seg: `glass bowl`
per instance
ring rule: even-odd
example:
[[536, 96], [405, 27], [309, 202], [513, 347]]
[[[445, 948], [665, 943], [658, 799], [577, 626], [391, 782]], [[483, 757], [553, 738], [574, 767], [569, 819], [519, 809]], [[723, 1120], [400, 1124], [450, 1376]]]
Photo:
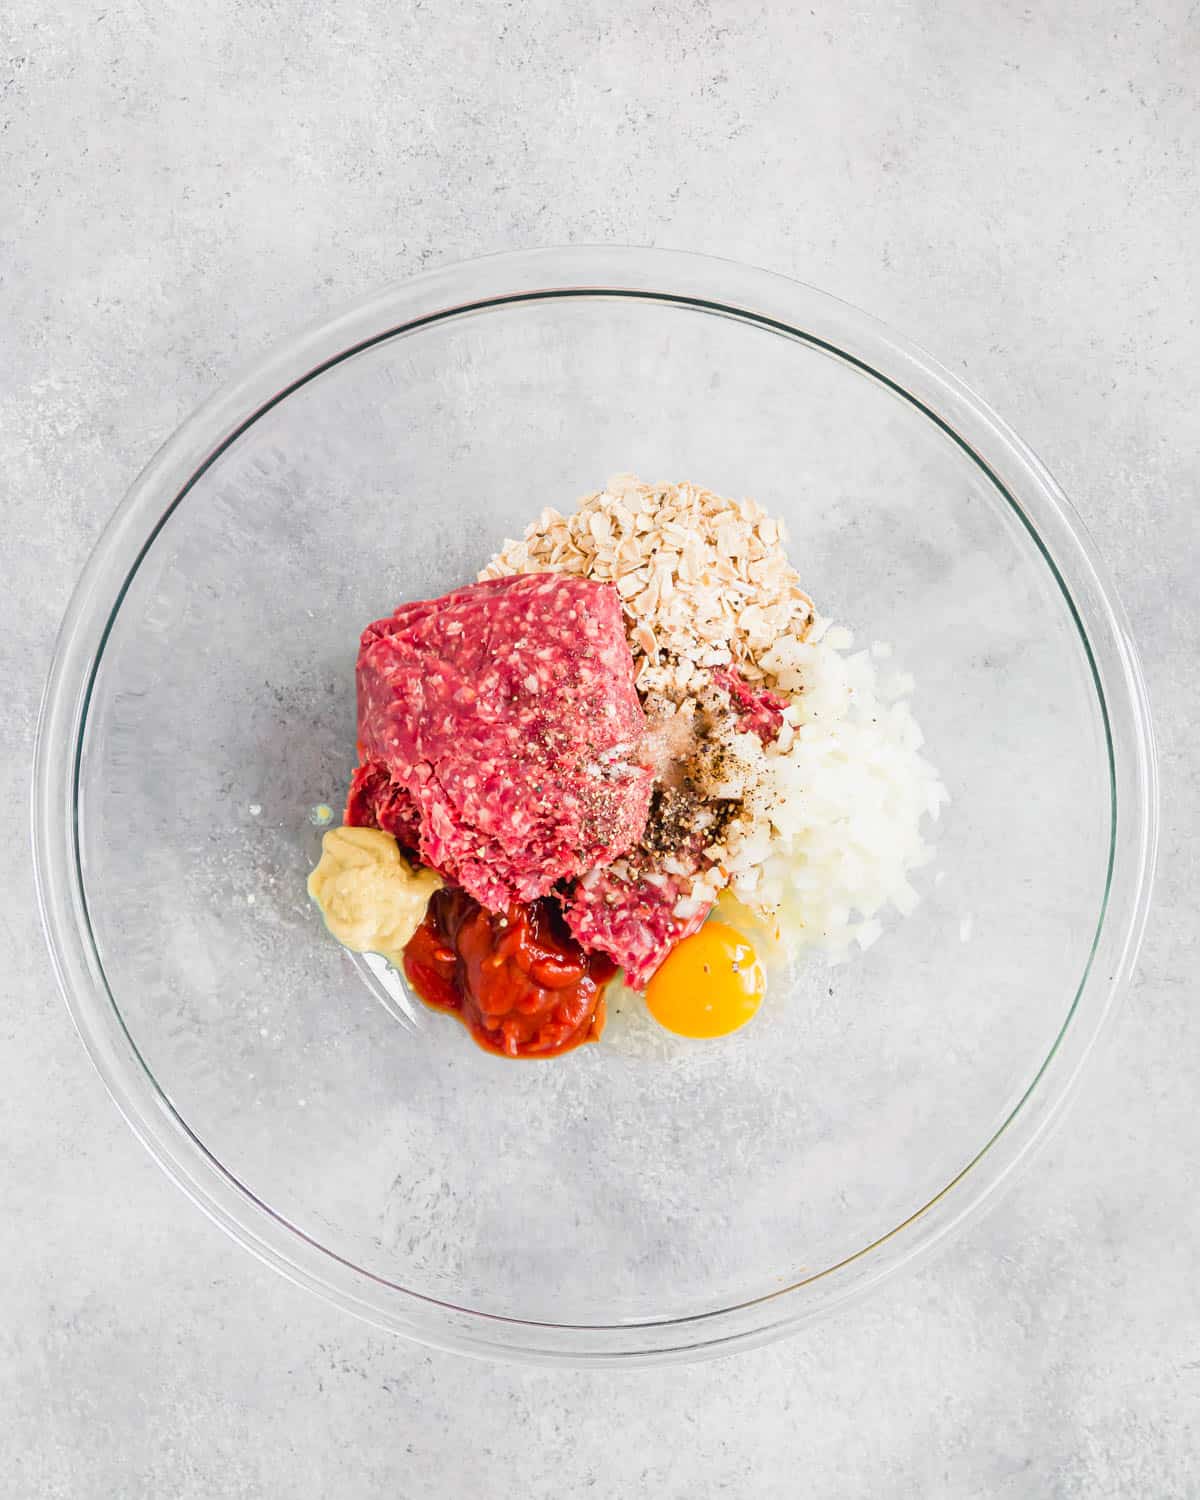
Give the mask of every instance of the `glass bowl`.
[[[685, 254], [575, 248], [499, 257], [423, 276], [356, 306], [270, 355], [192, 417], [144, 470], [99, 543], [69, 606], [47, 688], [35, 766], [35, 856], [44, 923], [62, 989], [87, 1047], [129, 1124], [179, 1185], [242, 1244], [296, 1280], [379, 1325], [430, 1343], [476, 1352], [579, 1362], [689, 1357], [779, 1335], [911, 1263], [992, 1197], [1059, 1113], [1129, 974], [1144, 922], [1157, 828], [1154, 754], [1144, 686], [1123, 617], [1077, 519], [1040, 463], [976, 398], [924, 355], [846, 305], [774, 275]], [[816, 958], [778, 977], [759, 1017], [733, 1039], [693, 1044], [657, 1031], [635, 1003], [621, 1005], [603, 1042], [551, 1062], [511, 1064], [481, 1052], [453, 1020], [413, 1003], [383, 964], [354, 959], [329, 939], [303, 885], [320, 846], [314, 806], [340, 806], [355, 753], [354, 660], [359, 629], [400, 602], [460, 585], [546, 505], [567, 506], [620, 470], [753, 496], [788, 522], [791, 558], [820, 606], [916, 677], [915, 710], [950, 793], [918, 909], [854, 962], [831, 970]]]

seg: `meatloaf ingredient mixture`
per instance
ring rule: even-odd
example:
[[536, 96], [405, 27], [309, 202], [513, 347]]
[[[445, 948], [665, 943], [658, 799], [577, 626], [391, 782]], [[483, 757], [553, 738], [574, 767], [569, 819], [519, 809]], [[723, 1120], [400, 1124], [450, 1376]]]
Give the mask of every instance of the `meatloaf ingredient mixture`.
[[[473, 585], [401, 607], [363, 632], [358, 663], [360, 759], [345, 808], [353, 869], [328, 868], [313, 893], [341, 893], [345, 942], [395, 954], [395, 933], [411, 929], [412, 916], [393, 884], [445, 878], [404, 950], [403, 969], [421, 997], [465, 1021], [481, 1045], [508, 1056], [552, 1055], [599, 1036], [605, 1020], [604, 989], [619, 965], [665, 1027], [691, 1037], [718, 1035], [745, 1023], [762, 997], [761, 973], [742, 935], [707, 919], [718, 898], [795, 947], [818, 945], [835, 961], [876, 939], [886, 905], [908, 913], [918, 898], [908, 876], [931, 856], [921, 826], [947, 799], [907, 704], [912, 680], [880, 669], [888, 648], [854, 651], [851, 634], [818, 618], [785, 554], [783, 528], [752, 501], [725, 499], [693, 484], [648, 485], [624, 475], [585, 499], [570, 518], [547, 509], [519, 541], [506, 541]], [[374, 930], [362, 906], [377, 899], [387, 911]], [[428, 867], [419, 877], [403, 855]]]
[[358, 730], [361, 764], [354, 774], [347, 805], [348, 824], [382, 827], [429, 866], [494, 912], [547, 895], [557, 883], [604, 864], [635, 846], [645, 826], [652, 786], [651, 771], [635, 759], [645, 728], [617, 591], [608, 584], [559, 575], [502, 578], [462, 588], [442, 598], [404, 605], [363, 632], [358, 661]]

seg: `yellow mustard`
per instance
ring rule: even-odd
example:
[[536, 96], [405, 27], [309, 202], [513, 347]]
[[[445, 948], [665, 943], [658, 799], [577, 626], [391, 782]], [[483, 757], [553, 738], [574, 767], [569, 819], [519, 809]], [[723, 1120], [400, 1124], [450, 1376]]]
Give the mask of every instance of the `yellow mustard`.
[[443, 884], [433, 871], [415, 869], [402, 855], [394, 837], [379, 830], [360, 827], [338, 827], [323, 834], [321, 859], [308, 878], [307, 891], [320, 908], [329, 932], [343, 945], [355, 951], [378, 953], [399, 966], [403, 950], [424, 918], [429, 899]]

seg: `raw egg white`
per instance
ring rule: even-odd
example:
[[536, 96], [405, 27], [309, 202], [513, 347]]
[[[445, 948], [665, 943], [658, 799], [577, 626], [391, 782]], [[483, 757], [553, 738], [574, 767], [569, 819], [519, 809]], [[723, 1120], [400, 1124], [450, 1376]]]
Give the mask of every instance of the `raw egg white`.
[[741, 1028], [756, 1014], [765, 991], [765, 976], [753, 945], [741, 934], [723, 922], [709, 921], [672, 951], [652, 977], [646, 989], [646, 1003], [654, 1019], [667, 1030], [692, 1039], [724, 1036]]

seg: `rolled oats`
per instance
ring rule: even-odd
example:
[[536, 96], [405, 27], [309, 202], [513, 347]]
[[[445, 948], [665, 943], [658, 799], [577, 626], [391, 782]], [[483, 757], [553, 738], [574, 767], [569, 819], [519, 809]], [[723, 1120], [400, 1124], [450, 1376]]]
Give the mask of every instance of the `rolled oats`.
[[773, 675], [760, 658], [784, 635], [803, 640], [812, 626], [813, 607], [783, 551], [783, 527], [752, 500], [728, 500], [692, 483], [644, 484], [631, 475], [618, 475], [602, 490], [585, 497], [570, 517], [548, 507], [519, 541], [507, 541], [479, 576], [486, 579], [555, 569], [614, 583], [621, 597], [640, 685], [649, 685], [661, 667], [671, 668], [661, 687], [680, 685], [676, 667], [684, 659], [708, 665], [731, 663], [751, 681], [771, 683]]

